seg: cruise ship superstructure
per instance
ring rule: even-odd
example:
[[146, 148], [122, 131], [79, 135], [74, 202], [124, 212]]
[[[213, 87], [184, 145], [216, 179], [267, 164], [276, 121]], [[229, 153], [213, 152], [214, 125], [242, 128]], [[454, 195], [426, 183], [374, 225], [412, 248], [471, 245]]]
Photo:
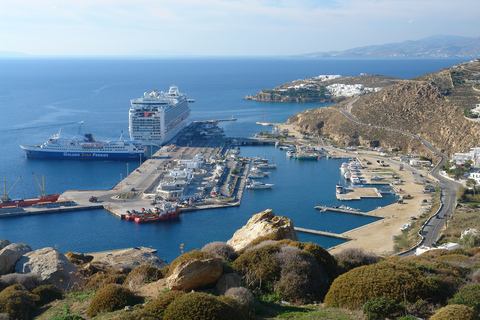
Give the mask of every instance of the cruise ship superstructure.
[[176, 136], [187, 124], [190, 113], [189, 102], [195, 102], [191, 99], [187, 99], [185, 94], [180, 93], [177, 86], [172, 85], [168, 93], [160, 92], [156, 89], [150, 93], [145, 92], [143, 97], [131, 100], [131, 107], [129, 113], [129, 131], [131, 140], [140, 140], [144, 143], [150, 145], [164, 145]]

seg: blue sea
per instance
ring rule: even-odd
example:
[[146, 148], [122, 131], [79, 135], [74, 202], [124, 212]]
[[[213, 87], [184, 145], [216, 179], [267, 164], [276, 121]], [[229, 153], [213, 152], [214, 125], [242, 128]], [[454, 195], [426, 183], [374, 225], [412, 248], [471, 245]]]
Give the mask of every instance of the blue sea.
[[[167, 91], [172, 83], [194, 100], [190, 121], [228, 118], [235, 117], [238, 121], [221, 123], [229, 137], [250, 136], [266, 128], [254, 124], [258, 121], [284, 122], [292, 115], [306, 109], [326, 106], [318, 103], [267, 103], [242, 100], [244, 96], [290, 81], [325, 74], [339, 74], [343, 76], [355, 76], [361, 73], [385, 75], [408, 79], [460, 63], [470, 59], [317, 59], [267, 57], [263, 58], [210, 58], [139, 60], [129, 59], [38, 59], [0, 60], [0, 178], [5, 180], [6, 191], [11, 198], [32, 197], [42, 193], [32, 173], [40, 180], [43, 175], [47, 193], [61, 193], [67, 190], [88, 190], [109, 189], [120, 182], [120, 177], [138, 166], [137, 162], [98, 162], [63, 160], [27, 159], [19, 144], [40, 144], [59, 131], [64, 137], [79, 136], [83, 133], [92, 133], [97, 140], [111, 139], [128, 138], [128, 112], [131, 100], [155, 89]], [[0, 239], [25, 243], [36, 249], [48, 246], [56, 247], [61, 251], [89, 252], [140, 246], [157, 248], [159, 257], [171, 261], [179, 255], [181, 244], [187, 252], [213, 241], [226, 241], [254, 214], [266, 209], [272, 209], [275, 214], [291, 218], [296, 226], [339, 233], [373, 222], [374, 218], [330, 212], [321, 213], [314, 209], [314, 205], [340, 205], [335, 198], [335, 184], [341, 180], [339, 168], [342, 160], [299, 161], [286, 158], [285, 153], [273, 147], [243, 147], [240, 155], [273, 157], [278, 166], [267, 179], [276, 185], [272, 190], [246, 190], [240, 207], [184, 213], [177, 221], [140, 225], [119, 219], [105, 211], [99, 210], [0, 219]], [[346, 202], [347, 205], [367, 211], [391, 203], [394, 199], [390, 196], [385, 198]], [[299, 233], [300, 240], [316, 242], [328, 248], [344, 241], [336, 239]]]

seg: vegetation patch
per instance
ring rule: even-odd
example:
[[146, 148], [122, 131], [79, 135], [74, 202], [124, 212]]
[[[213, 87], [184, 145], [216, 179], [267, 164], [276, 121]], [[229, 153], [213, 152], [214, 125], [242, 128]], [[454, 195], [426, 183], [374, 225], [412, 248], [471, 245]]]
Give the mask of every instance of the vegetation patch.
[[89, 305], [88, 309], [86, 313], [89, 318], [96, 316], [99, 312], [109, 312], [117, 310], [122, 308], [126, 306], [132, 306], [136, 304], [141, 302], [143, 299], [134, 295], [129, 289], [122, 287], [118, 285], [111, 284], [102, 289], [94, 296]]

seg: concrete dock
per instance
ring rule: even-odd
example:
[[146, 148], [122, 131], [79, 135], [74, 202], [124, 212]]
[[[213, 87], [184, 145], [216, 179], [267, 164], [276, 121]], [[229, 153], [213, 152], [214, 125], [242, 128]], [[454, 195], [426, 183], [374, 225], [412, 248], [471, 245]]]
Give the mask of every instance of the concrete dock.
[[329, 232], [321, 231], [310, 229], [304, 228], [294, 227], [295, 231], [313, 234], [330, 237], [332, 237], [345, 240], [352, 240], [352, 238], [347, 237], [340, 234], [333, 233]]
[[366, 213], [354, 210], [350, 210], [346, 209], [329, 207], [325, 206], [314, 206], [315, 209], [323, 211], [323, 210], [337, 212], [352, 214], [366, 216], [379, 218], [379, 217], [375, 215], [370, 213]]
[[373, 188], [362, 187], [358, 188], [346, 188], [344, 193], [340, 194], [336, 194], [337, 199], [340, 200], [360, 200], [363, 198], [382, 198], [382, 196], [378, 190], [377, 188]]

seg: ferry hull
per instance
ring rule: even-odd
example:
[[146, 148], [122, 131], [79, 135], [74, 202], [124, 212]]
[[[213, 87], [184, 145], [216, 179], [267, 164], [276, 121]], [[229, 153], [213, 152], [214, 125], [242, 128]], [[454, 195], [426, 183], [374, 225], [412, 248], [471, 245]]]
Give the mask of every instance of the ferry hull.
[[123, 160], [145, 158], [146, 156], [144, 152], [138, 153], [118, 153], [96, 152], [49, 152], [41, 150], [40, 151], [29, 149], [25, 149], [27, 157], [32, 158], [44, 158], [67, 159], [72, 159], [79, 160], [77, 159], [90, 160]]

